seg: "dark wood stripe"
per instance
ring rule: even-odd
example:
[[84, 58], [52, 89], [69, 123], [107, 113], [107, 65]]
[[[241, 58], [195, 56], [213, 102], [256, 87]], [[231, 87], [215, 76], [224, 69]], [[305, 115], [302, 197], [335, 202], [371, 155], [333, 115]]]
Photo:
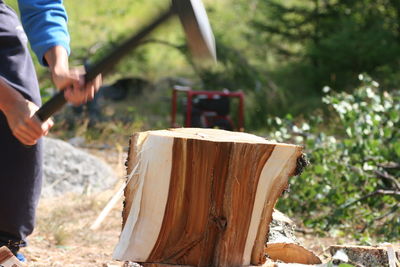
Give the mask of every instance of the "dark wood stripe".
[[[140, 146], [136, 146], [140, 133], [135, 133], [137, 134], [132, 135], [130, 139], [129, 140], [129, 147], [127, 160], [125, 164], [126, 166], [127, 175], [129, 175], [132, 171], [134, 167], [137, 163], [137, 157], [138, 151], [136, 151], [142, 147]], [[133, 191], [132, 188], [133, 182], [131, 179], [131, 182], [127, 184], [127, 185], [124, 191], [124, 200], [123, 204], [122, 221], [122, 230], [128, 218], [131, 209], [132, 203], [132, 199], [134, 195], [132, 191]]]
[[228, 266], [241, 266], [247, 235], [248, 228], [250, 224], [254, 201], [259, 178], [264, 165], [274, 149], [274, 145], [270, 145], [212, 142], [200, 140], [175, 138], [173, 148], [173, 157], [169, 195], [162, 226], [156, 243], [147, 261], [172, 264], [198, 266], [223, 266], [218, 263], [224, 263]]
[[220, 237], [215, 252], [214, 266], [242, 266], [243, 254], [246, 243], [248, 231], [250, 225], [255, 198], [260, 175], [265, 164], [274, 150], [275, 145], [248, 144], [238, 143], [234, 145], [229, 162], [228, 173], [229, 178], [224, 195], [224, 202], [223, 207], [225, 216], [227, 220], [227, 228]]
[[224, 193], [228, 177], [228, 164], [233, 145], [232, 143], [215, 143], [216, 148], [215, 153], [215, 158], [213, 158], [213, 166], [212, 173], [210, 173], [210, 177], [212, 180], [211, 188], [209, 192], [210, 196], [210, 200], [208, 214], [206, 237], [201, 248], [202, 254], [198, 266], [213, 266], [214, 254], [219, 236], [226, 230], [226, 219], [223, 212]]
[[173, 148], [173, 157], [169, 195], [162, 226], [158, 239], [148, 259], [149, 262], [159, 262], [173, 264], [190, 265], [197, 266], [202, 257], [203, 253], [202, 249], [207, 239], [207, 229], [211, 199], [212, 176], [217, 150], [217, 143], [190, 139], [175, 138]]

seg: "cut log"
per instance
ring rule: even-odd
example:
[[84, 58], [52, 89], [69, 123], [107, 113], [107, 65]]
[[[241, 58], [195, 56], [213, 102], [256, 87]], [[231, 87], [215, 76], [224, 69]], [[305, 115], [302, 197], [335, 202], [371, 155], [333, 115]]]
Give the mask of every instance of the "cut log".
[[295, 223], [288, 217], [284, 214], [282, 213], [278, 210], [274, 209], [273, 212], [272, 216], [272, 220], [269, 227], [270, 227], [269, 232], [268, 243], [298, 243], [298, 241], [295, 235], [295, 231], [296, 227]]
[[294, 234], [295, 227], [296, 227], [293, 221], [280, 212], [274, 209], [273, 215], [273, 219], [270, 225], [270, 230], [268, 243], [266, 244], [265, 251], [266, 256], [274, 261], [280, 261], [286, 263], [311, 264], [320, 264], [321, 260], [312, 252], [308, 250], [299, 244]]
[[132, 135], [127, 165], [129, 179], [125, 194], [125, 203], [123, 211], [123, 229], [113, 256], [117, 260], [147, 263], [195, 266], [239, 266], [260, 265], [265, 262], [264, 245], [267, 238], [274, 205], [288, 183], [288, 177], [296, 173], [297, 161], [302, 153], [300, 146], [274, 143], [254, 135], [211, 129], [182, 129], [143, 132]]
[[[356, 264], [360, 264], [363, 266], [386, 267], [397, 267], [396, 265], [400, 256], [400, 246], [379, 246], [375, 247], [369, 246], [342, 245], [341, 245], [334, 245], [329, 248], [331, 255], [335, 255], [339, 251], [343, 251], [347, 256], [349, 260], [349, 263]], [[389, 264], [390, 256], [388, 252], [392, 250], [393, 252], [392, 260], [394, 263]]]
[[294, 243], [272, 243], [266, 245], [265, 252], [269, 258], [275, 261], [281, 261], [285, 263], [313, 264], [319, 264], [323, 262], [319, 259], [316, 255], [310, 251], [299, 245]]
[[14, 255], [6, 246], [2, 246], [1, 248], [0, 246], [0, 266], [5, 267], [26, 267], [26, 265], [18, 260]]

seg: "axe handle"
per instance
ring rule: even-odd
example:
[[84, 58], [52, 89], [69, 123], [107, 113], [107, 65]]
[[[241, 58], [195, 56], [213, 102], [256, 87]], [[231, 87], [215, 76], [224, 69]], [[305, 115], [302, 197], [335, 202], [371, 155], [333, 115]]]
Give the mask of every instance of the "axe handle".
[[[89, 65], [85, 67], [86, 72], [85, 77], [85, 81], [92, 81], [95, 77], [101, 73], [104, 75], [113, 67], [127, 54], [134, 49], [140, 45], [142, 40], [158, 26], [170, 18], [175, 12], [174, 7], [172, 6], [166, 12], [162, 14], [155, 20], [141, 30], [139, 32], [123, 42], [113, 49], [100, 60], [92, 65]], [[40, 120], [45, 121], [51, 116], [62, 108], [66, 103], [64, 95], [64, 90], [61, 90], [41, 107], [35, 114]]]
[[43, 105], [40, 108], [35, 114], [41, 121], [45, 121], [55, 113], [61, 109], [66, 103], [67, 102], [64, 96], [64, 90], [61, 90]]

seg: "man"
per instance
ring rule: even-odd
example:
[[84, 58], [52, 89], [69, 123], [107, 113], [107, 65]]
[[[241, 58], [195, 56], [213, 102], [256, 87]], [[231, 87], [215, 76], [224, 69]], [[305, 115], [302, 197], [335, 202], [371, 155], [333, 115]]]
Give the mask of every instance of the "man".
[[37, 78], [27, 46], [27, 39], [23, 29], [24, 28], [31, 45], [41, 64], [49, 68], [55, 86], [60, 89], [65, 88], [65, 98], [71, 103], [79, 105], [93, 98], [101, 83], [100, 78], [85, 84], [83, 77], [77, 70], [69, 69], [68, 61], [69, 47], [69, 36], [66, 25], [67, 17], [61, 0], [18, 0], [23, 28], [15, 12], [0, 0], [0, 246], [6, 245], [23, 261], [23, 255], [17, 252], [21, 247], [26, 246], [26, 237], [33, 232], [35, 217], [35, 211], [41, 190], [42, 170], [42, 146], [40, 138], [48, 133], [53, 124], [51, 119], [43, 122], [33, 115], [41, 104], [39, 88]]

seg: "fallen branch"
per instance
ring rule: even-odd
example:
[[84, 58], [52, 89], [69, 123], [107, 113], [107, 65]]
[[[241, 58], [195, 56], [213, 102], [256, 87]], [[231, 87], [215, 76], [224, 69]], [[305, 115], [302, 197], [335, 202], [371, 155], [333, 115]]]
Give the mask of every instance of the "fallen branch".
[[398, 204], [394, 206], [390, 209], [390, 211], [380, 216], [373, 219], [368, 223], [365, 224], [361, 231], [361, 233], [365, 232], [365, 230], [369, 228], [374, 222], [379, 221], [390, 215], [394, 213], [400, 208], [400, 204]]
[[400, 163], [392, 162], [386, 162], [384, 163], [379, 163], [378, 166], [385, 169], [400, 169]]
[[306, 235], [313, 235], [317, 233], [315, 231], [303, 228], [295, 228], [295, 230], [293, 231]]
[[396, 178], [385, 171], [381, 171], [377, 170], [373, 172], [380, 178], [386, 179], [392, 181], [398, 191], [400, 191], [400, 183]]
[[369, 198], [373, 196], [380, 195], [396, 196], [400, 196], [400, 190], [386, 190], [381, 189], [377, 190], [351, 202], [347, 204], [341, 206], [340, 208], [343, 209], [347, 208], [357, 203]]

